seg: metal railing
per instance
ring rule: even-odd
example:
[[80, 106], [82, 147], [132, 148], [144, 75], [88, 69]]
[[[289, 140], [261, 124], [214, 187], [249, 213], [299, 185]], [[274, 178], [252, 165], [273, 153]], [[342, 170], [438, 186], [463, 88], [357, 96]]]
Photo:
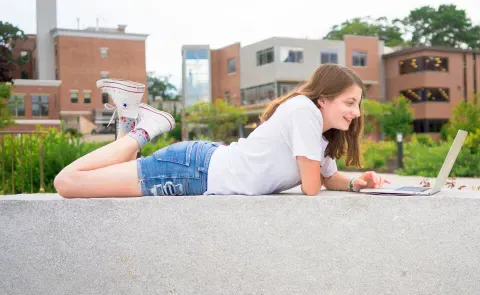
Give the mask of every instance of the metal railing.
[[[19, 136], [19, 153], [20, 157], [19, 161], [22, 166], [20, 177], [22, 180], [21, 192], [25, 193], [25, 185], [27, 181], [25, 173], [25, 169], [28, 159], [30, 163], [29, 179], [30, 183], [30, 193], [34, 193], [33, 170], [33, 145], [34, 135], [38, 135], [39, 146], [38, 144], [39, 152], [39, 165], [40, 183], [38, 192], [43, 193], [45, 192], [44, 182], [43, 155], [43, 135], [49, 133], [45, 131], [0, 131], [1, 162], [2, 182], [2, 186], [0, 190], [0, 195], [4, 195], [7, 191], [5, 174], [6, 175], [5, 165], [7, 160], [11, 161], [11, 193], [15, 194], [16, 189], [15, 188], [15, 136]], [[6, 159], [5, 140], [7, 135], [11, 135], [10, 153], [11, 159]], [[30, 140], [30, 146], [29, 157], [25, 152], [23, 142], [25, 136], [29, 136]]]

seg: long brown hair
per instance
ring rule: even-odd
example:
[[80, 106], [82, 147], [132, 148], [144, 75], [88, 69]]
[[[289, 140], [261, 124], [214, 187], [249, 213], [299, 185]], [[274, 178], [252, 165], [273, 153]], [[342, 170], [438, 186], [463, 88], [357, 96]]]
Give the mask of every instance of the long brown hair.
[[[357, 74], [349, 68], [334, 64], [325, 64], [318, 67], [306, 83], [286, 94], [277, 98], [269, 104], [263, 114], [260, 118], [262, 123], [268, 120], [274, 113], [280, 104], [297, 95], [304, 95], [310, 99], [320, 109], [317, 99], [322, 99], [333, 100], [348, 88], [354, 85], [358, 85], [362, 90], [362, 100], [365, 93], [363, 82]], [[325, 154], [334, 159], [339, 159], [346, 154], [346, 166], [353, 166], [361, 168], [360, 138], [363, 131], [363, 112], [360, 101], [360, 109], [361, 113], [360, 117], [353, 119], [348, 130], [346, 131], [335, 129], [330, 129], [323, 134], [329, 142]]]

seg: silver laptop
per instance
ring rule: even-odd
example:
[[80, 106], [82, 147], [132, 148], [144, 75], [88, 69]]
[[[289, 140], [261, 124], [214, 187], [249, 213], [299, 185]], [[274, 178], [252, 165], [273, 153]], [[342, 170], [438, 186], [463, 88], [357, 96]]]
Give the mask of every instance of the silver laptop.
[[437, 178], [434, 184], [431, 188], [427, 187], [415, 186], [406, 186], [397, 188], [393, 187], [387, 188], [366, 189], [362, 189], [359, 191], [363, 193], [374, 194], [405, 195], [432, 195], [438, 193], [445, 184], [453, 166], [468, 133], [463, 130], [459, 130], [453, 143], [448, 153]]

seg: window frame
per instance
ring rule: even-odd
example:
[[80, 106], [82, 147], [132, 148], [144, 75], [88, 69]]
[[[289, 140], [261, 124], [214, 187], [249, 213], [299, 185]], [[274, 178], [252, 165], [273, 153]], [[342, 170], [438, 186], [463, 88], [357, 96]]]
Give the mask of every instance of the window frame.
[[[352, 66], [355, 67], [361, 67], [361, 68], [369, 66], [368, 65], [368, 53], [364, 51], [363, 51], [356, 50], [352, 51]], [[364, 65], [361, 65], [360, 59], [359, 61], [358, 59], [362, 57], [364, 58]], [[358, 65], [355, 64], [355, 59], [356, 57], [359, 62], [360, 64]]]

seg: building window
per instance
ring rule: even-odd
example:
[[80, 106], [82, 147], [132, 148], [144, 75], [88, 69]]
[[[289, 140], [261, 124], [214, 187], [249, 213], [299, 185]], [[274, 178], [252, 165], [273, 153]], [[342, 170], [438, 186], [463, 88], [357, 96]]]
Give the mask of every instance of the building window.
[[74, 104], [78, 103], [78, 91], [76, 90], [71, 90], [70, 93], [70, 97], [71, 103], [76, 103]]
[[285, 63], [303, 63], [303, 49], [301, 48], [295, 48], [281, 47], [280, 50], [280, 60]]
[[399, 64], [399, 68], [400, 74], [405, 74], [424, 71], [448, 72], [448, 58], [444, 57], [434, 56], [420, 56], [422, 57], [417, 57], [400, 61]]
[[275, 93], [274, 84], [273, 83], [269, 84], [248, 88], [242, 90], [242, 105], [248, 105], [265, 104], [269, 102], [275, 98]]
[[235, 58], [230, 58], [227, 63], [227, 72], [228, 74], [232, 74], [236, 72], [236, 62]]
[[414, 128], [414, 132], [417, 133], [436, 133], [440, 132], [444, 124], [448, 123], [448, 119], [418, 119], [413, 121]]
[[109, 77], [109, 72], [107, 71], [103, 71], [100, 73], [101, 79], [108, 79]]
[[274, 61], [274, 50], [273, 48], [274, 47], [270, 48], [260, 51], [257, 52], [257, 66], [260, 66], [266, 64], [273, 63]]
[[83, 95], [84, 97], [84, 104], [90, 104], [91, 102], [91, 92], [89, 91], [84, 91]]
[[24, 95], [14, 94], [15, 95], [11, 95], [8, 101], [8, 112], [11, 116], [16, 117], [21, 117], [25, 116], [25, 97]]
[[211, 68], [210, 54], [208, 49], [197, 49], [193, 50], [185, 50], [183, 53], [185, 65], [184, 64], [185, 70], [183, 76], [185, 80], [184, 87], [184, 103], [186, 107], [191, 106], [200, 101], [207, 102], [211, 102], [212, 99], [211, 94]]
[[224, 101], [228, 104], [232, 103], [231, 102], [231, 98], [229, 90], [228, 92], [227, 90], [224, 94]]
[[320, 56], [321, 62], [321, 64], [325, 64], [329, 63], [334, 64], [338, 64], [338, 56], [337, 52], [331, 51], [323, 51], [325, 52], [321, 52]]
[[109, 97], [108, 93], [102, 93], [102, 104], [110, 103], [109, 102]]
[[32, 116], [37, 117], [48, 117], [49, 98], [48, 95], [33, 95], [31, 96], [32, 104]]
[[354, 66], [363, 67], [367, 66], [367, 55], [365, 52], [353, 51], [352, 54], [352, 65]]
[[103, 57], [108, 57], [108, 49], [109, 48], [103, 47], [101, 48], [100, 49], [100, 55]]
[[449, 88], [417, 88], [411, 89], [401, 91], [400, 94], [409, 99], [413, 103], [425, 102], [429, 101], [446, 102], [450, 102], [449, 92]]
[[278, 96], [280, 96], [284, 95], [293, 90], [297, 88], [300, 83], [292, 83], [284, 82], [280, 82], [276, 84], [278, 88], [277, 90]]

